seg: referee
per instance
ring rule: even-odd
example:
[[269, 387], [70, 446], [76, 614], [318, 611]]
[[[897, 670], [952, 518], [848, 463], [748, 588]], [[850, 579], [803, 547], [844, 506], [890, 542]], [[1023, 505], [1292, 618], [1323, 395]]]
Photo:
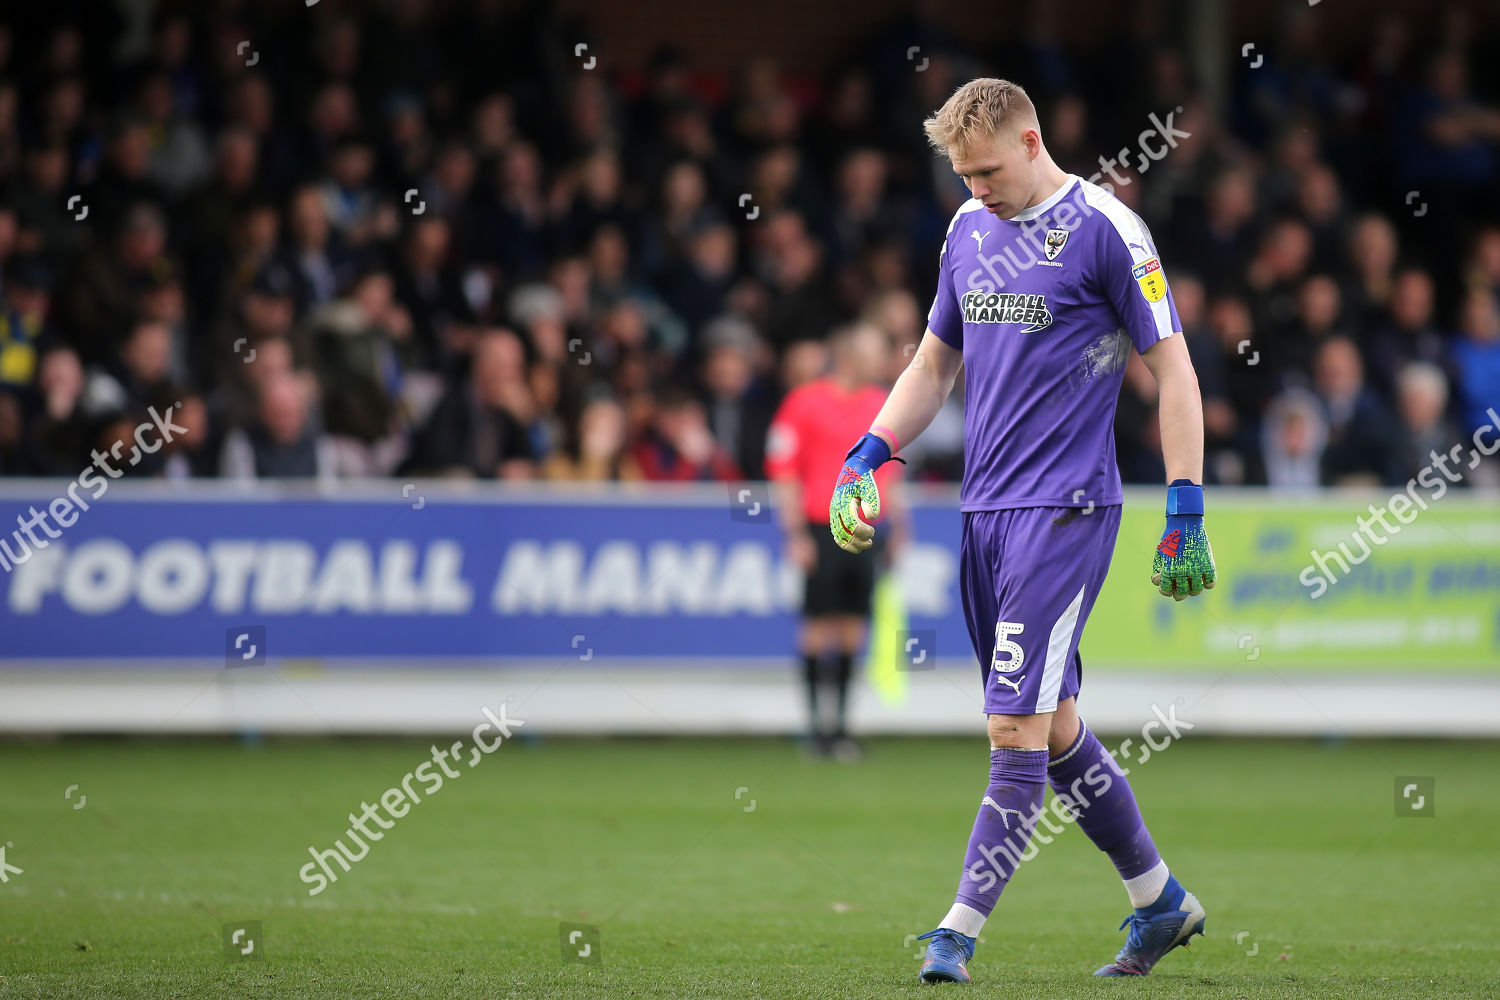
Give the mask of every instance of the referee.
[[[829, 530], [828, 506], [824, 500], [828, 470], [842, 465], [849, 440], [856, 440], [870, 427], [889, 390], [892, 347], [888, 334], [868, 323], [859, 322], [837, 329], [830, 338], [833, 371], [829, 375], [795, 388], [783, 401], [769, 428], [766, 471], [775, 491], [776, 509], [785, 534], [787, 555], [804, 572], [805, 586], [799, 646], [810, 715], [810, 749], [817, 755], [849, 760], [859, 757], [859, 747], [847, 734], [846, 715], [855, 654], [865, 641], [877, 568], [874, 560], [866, 560], [839, 548]], [[898, 525], [905, 517], [894, 489], [899, 474], [894, 463], [886, 463], [876, 477], [883, 496], [896, 500], [886, 508], [895, 514], [886, 557], [899, 550], [904, 534]]]

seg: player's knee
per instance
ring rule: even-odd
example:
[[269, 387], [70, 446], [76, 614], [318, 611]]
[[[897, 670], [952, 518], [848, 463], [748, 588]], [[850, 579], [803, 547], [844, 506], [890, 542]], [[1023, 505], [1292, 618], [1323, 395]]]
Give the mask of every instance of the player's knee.
[[993, 714], [988, 717], [988, 734], [991, 748], [1018, 748], [1035, 749], [1046, 745], [1049, 716], [1022, 716]]

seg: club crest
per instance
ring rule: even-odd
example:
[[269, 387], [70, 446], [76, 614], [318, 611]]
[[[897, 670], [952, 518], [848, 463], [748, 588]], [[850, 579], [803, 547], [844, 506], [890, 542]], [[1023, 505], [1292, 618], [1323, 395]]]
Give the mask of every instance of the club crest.
[[1069, 231], [1065, 229], [1055, 228], [1047, 231], [1045, 239], [1044, 250], [1046, 257], [1049, 261], [1054, 260], [1062, 250], [1068, 241]]

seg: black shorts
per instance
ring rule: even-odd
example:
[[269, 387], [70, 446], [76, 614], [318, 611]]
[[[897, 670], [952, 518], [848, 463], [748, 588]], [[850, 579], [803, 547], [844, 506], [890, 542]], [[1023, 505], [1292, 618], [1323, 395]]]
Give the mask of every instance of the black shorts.
[[874, 547], [858, 555], [843, 551], [835, 542], [827, 525], [813, 525], [811, 529], [815, 540], [816, 564], [805, 580], [803, 615], [809, 617], [836, 615], [850, 615], [869, 618], [879, 555], [882, 547], [878, 537]]

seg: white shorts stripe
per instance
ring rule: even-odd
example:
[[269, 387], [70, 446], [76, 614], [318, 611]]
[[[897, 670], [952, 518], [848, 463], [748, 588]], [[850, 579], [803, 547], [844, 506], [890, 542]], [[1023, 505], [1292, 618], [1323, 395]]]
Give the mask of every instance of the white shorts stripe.
[[1077, 626], [1086, 587], [1084, 584], [1054, 625], [1049, 638], [1043, 676], [1039, 689], [1035, 714], [1051, 713], [1056, 710], [1067, 659]]

